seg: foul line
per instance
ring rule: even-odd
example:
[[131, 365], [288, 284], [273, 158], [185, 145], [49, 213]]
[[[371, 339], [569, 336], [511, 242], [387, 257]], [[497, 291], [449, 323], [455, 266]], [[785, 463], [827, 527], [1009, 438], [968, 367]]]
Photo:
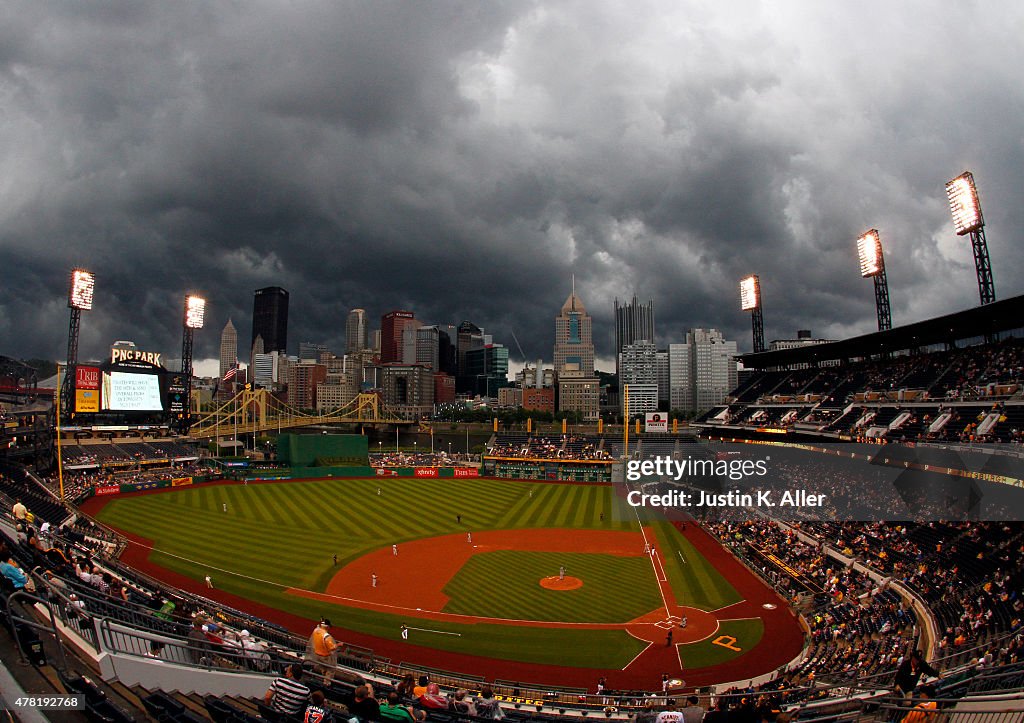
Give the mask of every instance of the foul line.
[[[658, 570], [655, 561], [654, 554], [648, 554], [648, 557], [651, 562], [658, 586], [667, 618], [671, 616], [671, 611], [664, 591], [662, 585], [663, 578], [658, 575]], [[646, 535], [644, 527], [640, 519], [637, 507], [633, 507], [634, 512], [645, 544], [645, 549], [649, 549], [652, 553], [656, 550], [655, 546], [651, 544]], [[666, 583], [668, 578], [665, 578]]]
[[643, 655], [650, 650], [654, 643], [649, 641], [644, 641], [634, 635], [633, 637], [643, 642], [647, 642], [647, 646], [643, 649], [620, 670], [624, 671], [640, 658]]
[[407, 626], [408, 630], [422, 631], [423, 632], [461, 637], [462, 635], [461, 633], [421, 628], [417, 627]]
[[716, 613], [734, 606], [747, 602], [748, 600], [744, 599], [733, 603], [732, 603], [710, 611], [708, 611], [712, 613]]

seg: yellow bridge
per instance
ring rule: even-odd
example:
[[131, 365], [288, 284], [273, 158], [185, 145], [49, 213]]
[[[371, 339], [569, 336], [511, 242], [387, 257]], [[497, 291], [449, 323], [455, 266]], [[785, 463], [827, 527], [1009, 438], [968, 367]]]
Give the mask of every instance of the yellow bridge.
[[309, 414], [293, 408], [272, 395], [266, 390], [243, 390], [211, 411], [193, 413], [193, 422], [188, 435], [193, 438], [208, 438], [226, 435], [247, 434], [306, 426], [348, 423], [359, 424], [411, 425], [416, 423], [402, 418], [387, 409], [376, 394], [360, 393], [347, 405], [318, 414]]

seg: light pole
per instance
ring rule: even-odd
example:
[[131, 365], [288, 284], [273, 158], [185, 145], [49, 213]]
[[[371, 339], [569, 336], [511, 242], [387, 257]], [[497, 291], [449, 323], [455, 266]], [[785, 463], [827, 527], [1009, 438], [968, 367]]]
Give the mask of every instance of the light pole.
[[975, 261], [980, 300], [982, 306], [996, 301], [991, 265], [984, 230], [984, 222], [973, 174], [968, 171], [946, 183], [946, 190], [957, 236], [970, 235]]
[[191, 425], [191, 392], [193, 369], [192, 361], [193, 355], [193, 335], [195, 330], [203, 328], [206, 302], [204, 298], [194, 295], [190, 295], [185, 298], [181, 370], [183, 378], [184, 396], [179, 428], [182, 434], [187, 434]]
[[883, 254], [879, 233], [876, 229], [871, 229], [857, 239], [857, 243], [861, 275], [865, 278], [872, 277], [874, 280], [877, 320], [879, 332], [891, 329], [891, 313], [888, 287]]
[[741, 311], [751, 311], [753, 344], [753, 351], [757, 353], [765, 351], [764, 332], [759, 279], [758, 275], [752, 275], [740, 280]]
[[81, 311], [92, 310], [95, 284], [95, 275], [85, 269], [74, 268], [70, 276], [67, 306], [71, 309], [70, 316], [67, 354], [65, 375], [60, 389], [62, 413], [70, 418], [74, 411], [73, 391], [75, 386], [80, 325]]

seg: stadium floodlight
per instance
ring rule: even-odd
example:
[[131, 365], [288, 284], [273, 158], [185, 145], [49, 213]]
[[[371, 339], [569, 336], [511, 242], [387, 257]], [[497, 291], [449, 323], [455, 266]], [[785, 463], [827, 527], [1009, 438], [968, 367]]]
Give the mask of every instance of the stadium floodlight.
[[206, 300], [200, 296], [191, 295], [186, 297], [184, 323], [186, 328], [195, 329], [199, 329], [203, 328], [204, 322]]
[[752, 275], [745, 278], [740, 281], [740, 290], [741, 310], [746, 311], [752, 310], [760, 306], [760, 294], [759, 279], [757, 275]]
[[753, 344], [753, 349], [756, 354], [765, 350], [762, 308], [761, 303], [761, 293], [758, 275], [751, 275], [740, 280], [740, 293], [741, 311], [751, 311]]
[[965, 172], [946, 183], [946, 190], [956, 232], [960, 236], [965, 235], [984, 226], [982, 214], [975, 181], [971, 172]]
[[70, 272], [68, 291], [68, 305], [70, 312], [67, 354], [65, 374], [60, 390], [59, 410], [61, 415], [70, 420], [75, 413], [73, 401], [74, 393], [74, 380], [76, 373], [81, 317], [82, 310], [91, 310], [93, 306], [95, 283], [94, 273], [82, 268], [75, 268]]
[[861, 276], [865, 278], [873, 278], [874, 283], [878, 329], [882, 331], [891, 329], [891, 311], [883, 251], [878, 230], [872, 228], [857, 239], [857, 244]]
[[984, 229], [984, 221], [973, 173], [965, 172], [946, 183], [946, 190], [956, 234], [961, 236], [970, 234], [975, 262], [981, 304], [985, 305], [996, 301], [992, 271]]
[[883, 256], [879, 234], [876, 229], [871, 229], [860, 237], [857, 242], [861, 276], [865, 278], [874, 276], [884, 270]]
[[193, 371], [193, 338], [195, 330], [203, 328], [205, 317], [205, 311], [206, 299], [200, 296], [191, 294], [185, 297], [181, 364], [183, 391], [183, 405], [177, 426], [182, 434], [187, 434], [191, 425], [191, 386]]
[[92, 273], [84, 269], [76, 268], [71, 271], [68, 298], [68, 304], [69, 308], [81, 310], [91, 310], [93, 305], [95, 278]]

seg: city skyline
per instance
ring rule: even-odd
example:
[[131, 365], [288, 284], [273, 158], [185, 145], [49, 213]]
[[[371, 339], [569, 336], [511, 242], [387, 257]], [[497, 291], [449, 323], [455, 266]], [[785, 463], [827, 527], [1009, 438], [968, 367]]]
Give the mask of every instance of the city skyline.
[[[763, 285], [766, 339], [793, 338], [798, 328], [838, 340], [877, 328], [872, 289], [859, 278], [855, 240], [868, 229], [880, 230], [895, 326], [978, 305], [970, 244], [954, 233], [943, 184], [967, 169], [974, 173], [983, 205], [997, 298], [1024, 293], [1024, 208], [1016, 200], [1024, 183], [1024, 145], [1017, 130], [1024, 94], [1018, 76], [1024, 53], [1014, 31], [1024, 19], [1017, 4], [950, 6], [708, 5], [650, 1], [638, 8], [603, 2], [374, 4], [238, 7], [139, 2], [124, 16], [49, 2], [14, 4], [0, 69], [5, 75], [6, 184], [0, 186], [0, 265], [9, 272], [0, 288], [0, 355], [60, 359], [66, 344], [68, 271], [78, 264], [96, 273], [95, 307], [82, 317], [81, 355], [91, 359], [119, 338], [174, 356], [181, 340], [180, 301], [193, 291], [208, 299], [206, 327], [195, 334], [196, 364], [218, 357], [218, 332], [231, 317], [241, 332], [240, 357], [247, 362], [252, 293], [276, 285], [291, 292], [290, 354], [301, 340], [343, 351], [348, 310], [362, 307], [371, 325], [390, 309], [410, 309], [429, 324], [475, 323], [511, 349], [513, 364], [522, 362], [512, 333], [529, 361], [550, 356], [550, 314], [564, 300], [572, 275], [592, 317], [598, 368], [614, 366], [613, 299], [654, 299], [661, 344], [697, 327], [715, 328], [750, 351], [749, 316], [738, 311], [737, 281], [755, 272]], [[967, 32], [987, 40], [969, 53], [957, 52]]]

